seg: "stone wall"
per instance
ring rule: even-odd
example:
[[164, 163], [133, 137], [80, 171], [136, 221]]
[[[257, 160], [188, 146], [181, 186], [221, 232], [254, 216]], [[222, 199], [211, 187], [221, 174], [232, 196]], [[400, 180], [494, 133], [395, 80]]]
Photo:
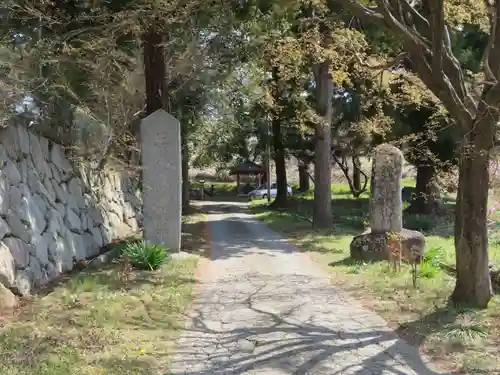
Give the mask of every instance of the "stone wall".
[[114, 239], [125, 237], [137, 232], [142, 206], [136, 183], [124, 173], [93, 171], [88, 165], [72, 163], [60, 146], [34, 134], [19, 126], [12, 126], [0, 131], [0, 282], [17, 295], [28, 296], [35, 287], [41, 286], [72, 269], [77, 261], [91, 258], [100, 253], [102, 247]]

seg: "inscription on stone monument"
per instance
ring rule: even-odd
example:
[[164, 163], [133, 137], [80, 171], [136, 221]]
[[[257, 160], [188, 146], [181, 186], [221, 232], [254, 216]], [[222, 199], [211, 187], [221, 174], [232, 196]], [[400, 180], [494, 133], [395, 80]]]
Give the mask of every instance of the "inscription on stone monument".
[[143, 216], [144, 238], [147, 242], [164, 245], [171, 251], [179, 251], [181, 238], [181, 144], [180, 125], [179, 121], [165, 111], [160, 109], [142, 120], [140, 129], [141, 135], [142, 176], [143, 184]]
[[397, 234], [402, 244], [398, 249], [400, 258], [407, 261], [416, 261], [422, 256], [425, 250], [425, 237], [419, 232], [403, 228], [402, 197], [402, 173], [404, 162], [403, 153], [397, 148], [389, 144], [383, 144], [374, 149], [371, 182], [370, 213], [370, 229], [359, 235], [354, 237], [350, 246], [351, 258], [367, 261], [384, 260], [392, 259], [392, 253], [388, 246], [388, 237]]
[[400, 232], [403, 226], [402, 213], [402, 176], [404, 160], [403, 153], [397, 148], [389, 144], [383, 144], [375, 148], [373, 157], [370, 208], [370, 226], [372, 231], [380, 233], [393, 231]]

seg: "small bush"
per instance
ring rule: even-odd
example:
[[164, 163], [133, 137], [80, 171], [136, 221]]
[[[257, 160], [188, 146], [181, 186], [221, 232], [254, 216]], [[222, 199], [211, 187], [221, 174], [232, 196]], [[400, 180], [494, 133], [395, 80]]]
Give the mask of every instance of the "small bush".
[[456, 322], [446, 325], [444, 328], [445, 335], [448, 339], [452, 339], [459, 340], [463, 342], [468, 342], [486, 338], [488, 335], [488, 331], [487, 327], [479, 323], [474, 314], [467, 313], [458, 316]]
[[423, 257], [421, 263], [419, 267], [421, 271], [418, 273], [420, 277], [429, 279], [434, 277], [438, 275], [441, 271], [442, 264], [444, 263], [444, 249], [441, 247], [433, 247], [426, 252]]
[[445, 252], [443, 248], [441, 247], [434, 247], [426, 251], [426, 252], [423, 257], [423, 262], [426, 263], [430, 264], [436, 268], [440, 268], [444, 262], [445, 258]]
[[131, 263], [134, 268], [146, 270], [153, 270], [157, 269], [163, 265], [167, 258], [167, 249], [164, 247], [159, 245], [151, 244], [144, 242], [134, 242], [127, 245], [123, 251], [123, 255], [129, 258]]
[[405, 218], [405, 228], [426, 232], [431, 231], [436, 225], [436, 219], [431, 216], [425, 215], [421, 215], [415, 214], [417, 215], [410, 215]]
[[425, 262], [422, 262], [420, 265], [418, 275], [423, 278], [429, 279], [433, 278], [438, 275], [441, 271], [441, 270], [433, 265], [433, 264]]

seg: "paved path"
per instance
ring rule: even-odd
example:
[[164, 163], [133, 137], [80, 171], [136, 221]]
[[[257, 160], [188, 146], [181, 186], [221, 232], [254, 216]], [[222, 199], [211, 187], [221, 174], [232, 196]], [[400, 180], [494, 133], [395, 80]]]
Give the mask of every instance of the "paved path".
[[177, 350], [172, 359], [171, 373], [177, 375], [248, 375], [252, 374], [275, 375], [326, 375], [341, 374], [345, 375], [406, 374], [431, 375], [440, 373], [430, 370], [420, 357], [417, 350], [398, 338], [379, 316], [364, 309], [328, 283], [328, 275], [291, 245], [252, 216], [240, 213], [224, 213], [215, 206], [213, 212], [209, 215], [212, 246], [212, 260], [203, 273], [193, 308], [192, 320], [180, 338]]

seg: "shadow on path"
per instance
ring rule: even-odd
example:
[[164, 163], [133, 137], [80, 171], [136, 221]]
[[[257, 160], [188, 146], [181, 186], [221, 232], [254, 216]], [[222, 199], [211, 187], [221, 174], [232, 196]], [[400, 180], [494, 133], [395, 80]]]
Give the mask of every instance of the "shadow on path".
[[[212, 261], [198, 289], [189, 325], [182, 335], [176, 352], [172, 359], [171, 373], [190, 375], [288, 374], [299, 375], [372, 375], [376, 374], [415, 375], [435, 375], [441, 373], [433, 371], [420, 356], [418, 350], [399, 338], [378, 315], [364, 309], [344, 293], [328, 283], [328, 276], [285, 240], [259, 222], [242, 212], [242, 208], [233, 208], [234, 214], [210, 214]], [[215, 204], [212, 212], [220, 210]]]

